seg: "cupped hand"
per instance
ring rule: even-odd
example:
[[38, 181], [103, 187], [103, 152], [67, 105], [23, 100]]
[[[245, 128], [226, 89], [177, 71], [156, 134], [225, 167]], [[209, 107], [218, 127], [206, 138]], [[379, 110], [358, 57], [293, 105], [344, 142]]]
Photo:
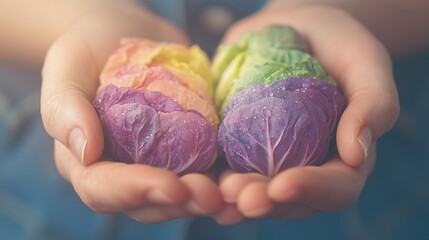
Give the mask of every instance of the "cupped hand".
[[70, 182], [84, 203], [97, 212], [110, 213], [124, 213], [141, 222], [156, 223], [176, 218], [197, 215], [204, 215], [215, 211], [221, 207], [222, 201], [218, 186], [205, 174], [190, 174], [180, 177], [163, 169], [137, 164], [126, 164], [111, 161], [103, 156], [103, 135], [98, 116], [92, 104], [99, 83], [98, 77], [106, 59], [117, 45], [120, 38], [129, 36], [150, 38], [154, 40], [172, 41], [188, 45], [188, 39], [182, 32], [166, 22], [136, 6], [119, 5], [91, 13], [81, 19], [53, 44], [48, 53], [44, 64], [41, 105], [42, 118], [46, 130], [55, 139], [55, 161], [60, 173]]
[[105, 213], [123, 213], [138, 221], [146, 223], [158, 223], [177, 218], [209, 214], [219, 209], [221, 202], [221, 198], [217, 185], [206, 175], [194, 173], [179, 177], [169, 171], [159, 168], [141, 164], [129, 164], [114, 162], [103, 157], [96, 162], [88, 166], [81, 165], [67, 147], [58, 141], [55, 141], [55, 156], [57, 167], [64, 178], [70, 182], [81, 199], [86, 205], [96, 212]]
[[336, 8], [320, 5], [284, 5], [280, 4], [270, 6], [232, 26], [225, 36], [225, 43], [236, 41], [245, 31], [257, 31], [270, 24], [282, 24], [292, 26], [305, 38], [313, 54], [318, 57], [327, 71], [337, 82], [347, 101], [347, 106], [340, 119], [336, 136], [337, 154], [332, 155], [328, 162], [320, 166], [310, 166], [291, 168], [270, 179], [256, 173], [243, 174], [225, 170], [220, 179], [220, 186], [224, 199], [228, 204], [215, 216], [219, 222], [227, 224], [237, 223], [246, 218], [274, 217], [296, 219], [307, 217], [322, 211], [337, 211], [351, 206], [358, 198], [375, 163], [376, 141], [381, 135], [392, 128], [398, 116], [399, 106], [397, 93], [392, 74], [390, 58], [384, 47], [357, 21], [347, 13]]

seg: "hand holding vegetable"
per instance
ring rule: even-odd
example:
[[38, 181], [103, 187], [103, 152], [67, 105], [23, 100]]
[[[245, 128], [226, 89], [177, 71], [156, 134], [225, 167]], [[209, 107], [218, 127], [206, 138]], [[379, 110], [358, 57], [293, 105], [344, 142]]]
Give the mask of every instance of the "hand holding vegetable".
[[[344, 99], [340, 92], [335, 88], [335, 82], [327, 75], [318, 61], [307, 52], [305, 43], [294, 30], [286, 26], [272, 25], [263, 29], [258, 33], [248, 33], [238, 43], [227, 46], [221, 46], [214, 60], [214, 73], [219, 72], [219, 81], [215, 94], [220, 105], [220, 110], [224, 117], [219, 130], [219, 144], [230, 166], [235, 170], [241, 172], [257, 172], [269, 177], [273, 177], [280, 172], [292, 167], [310, 165], [320, 165], [326, 160], [332, 136], [344, 106]], [[239, 54], [228, 53], [232, 49]], [[225, 84], [231, 87], [225, 89]], [[229, 93], [225, 94], [228, 89]]]
[[398, 114], [398, 100], [392, 76], [389, 57], [379, 42], [363, 27], [347, 13], [331, 7], [304, 5], [289, 6], [280, 4], [266, 8], [233, 26], [225, 38], [226, 43], [237, 41], [245, 32], [252, 31], [258, 32], [267, 25], [278, 24], [290, 25], [300, 33], [308, 44], [311, 53], [317, 56], [323, 66], [336, 82], [346, 98], [347, 105], [340, 119], [336, 136], [336, 144], [339, 155], [332, 154], [326, 163], [318, 167], [309, 166], [293, 168], [283, 171], [271, 179], [256, 173], [238, 173], [226, 171], [221, 175], [220, 186], [225, 201], [229, 203], [217, 216], [218, 221], [228, 224], [240, 222], [244, 217], [257, 218], [269, 216], [292, 219], [306, 217], [321, 211], [336, 211], [346, 208], [356, 201], [375, 162], [375, 140], [393, 126]]
[[[278, 69], [277, 60], [293, 60], [299, 51], [308, 51], [319, 58], [321, 64], [337, 83], [346, 98], [347, 106], [339, 122], [336, 140], [339, 156], [331, 155], [327, 163], [317, 167], [308, 166], [288, 169], [270, 179], [260, 174], [224, 172], [221, 177], [220, 186], [225, 201], [229, 203], [216, 217], [224, 224], [238, 222], [244, 217], [276, 216], [286, 218], [300, 218], [322, 211], [332, 211], [347, 207], [356, 200], [375, 162], [375, 140], [392, 127], [398, 113], [396, 90], [392, 79], [390, 61], [383, 47], [357, 22], [347, 14], [334, 8], [318, 6], [286, 6], [279, 5], [275, 9], [269, 7], [237, 24], [229, 32], [225, 42], [237, 40], [244, 32], [261, 30], [264, 26], [274, 24], [290, 25], [302, 35], [307, 44], [292, 41], [296, 49], [286, 56], [272, 52], [276, 61], [260, 66], [264, 72], [272, 72], [272, 77], [266, 78], [268, 84], [287, 73], [290, 69]], [[136, 219], [146, 222], [159, 222], [174, 218], [213, 212], [221, 206], [219, 189], [207, 176], [200, 174], [190, 174], [180, 177], [162, 169], [140, 164], [127, 164], [100, 160], [104, 144], [101, 124], [92, 105], [98, 87], [98, 76], [105, 61], [122, 36], [132, 36], [186, 43], [187, 39], [180, 31], [152, 15], [140, 9], [121, 7], [96, 13], [84, 18], [58, 40], [51, 48], [45, 62], [42, 95], [42, 116], [47, 130], [55, 139], [57, 166], [62, 175], [71, 182], [84, 202], [96, 211], [105, 212], [123, 212]], [[235, 95], [259, 78], [250, 73], [231, 88], [229, 79], [220, 80], [218, 87], [224, 90], [218, 91], [214, 98], [220, 109], [228, 109], [226, 102], [232, 101]], [[151, 93], [145, 92], [137, 97], [159, 115], [170, 111], [189, 112], [188, 108], [167, 100], [165, 105], [153, 100]], [[304, 54], [298, 63], [288, 66], [306, 77], [310, 73], [321, 80], [326, 76], [314, 60]], [[184, 86], [183, 79], [188, 79], [186, 73], [173, 68], [162, 71], [156, 66], [146, 66], [151, 76], [163, 75], [179, 88]], [[203, 84], [197, 80], [195, 85], [188, 86], [195, 95], [186, 99], [207, 98], [205, 91], [200, 91]], [[150, 77], [147, 83], [159, 91], [175, 93], [163, 87], [164, 82], [154, 80]], [[240, 55], [235, 64], [251, 65], [261, 60]], [[217, 120], [209, 113], [199, 112], [213, 127]], [[136, 69], [125, 67], [121, 73], [132, 75]], [[261, 105], [272, 106], [267, 99], [261, 99]], [[120, 109], [114, 108], [112, 112], [125, 113]], [[275, 81], [280, 85], [285, 81]], [[132, 85], [136, 82], [125, 82]]]
[[[222, 203], [218, 187], [208, 176], [201, 174], [190, 174], [180, 177], [173, 173], [160, 168], [139, 164], [129, 164], [114, 162], [102, 155], [104, 143], [101, 123], [92, 103], [99, 85], [99, 76], [107, 58], [117, 46], [120, 38], [124, 36], [132, 36], [150, 38], [156, 41], [169, 41], [187, 45], [188, 39], [182, 32], [166, 22], [137, 6], [129, 6], [125, 2], [102, 10], [93, 12], [83, 17], [68, 31], [56, 41], [49, 51], [44, 64], [41, 109], [44, 124], [49, 134], [55, 138], [55, 158], [57, 167], [66, 180], [70, 181], [83, 202], [97, 212], [112, 213], [124, 213], [131, 217], [143, 222], [155, 223], [177, 218], [211, 213], [219, 209]], [[150, 93], [136, 97], [152, 106], [150, 112], [155, 116], [154, 109], [162, 109], [162, 112], [168, 112], [173, 108], [186, 115], [189, 111], [168, 100], [162, 103]], [[191, 120], [199, 121], [203, 118], [197, 114]], [[174, 118], [177, 116], [166, 113], [165, 118]], [[162, 74], [155, 69], [151, 69], [156, 73]]]
[[177, 44], [156, 42], [145, 39], [123, 39], [120, 46], [110, 57], [101, 74], [102, 84], [94, 102], [95, 108], [99, 114], [105, 137], [105, 150], [116, 160], [128, 163], [142, 163], [163, 168], [182, 175], [186, 173], [202, 172], [208, 169], [217, 157], [217, 129], [218, 119], [210, 95], [212, 85], [208, 57], [196, 46], [190, 48]]

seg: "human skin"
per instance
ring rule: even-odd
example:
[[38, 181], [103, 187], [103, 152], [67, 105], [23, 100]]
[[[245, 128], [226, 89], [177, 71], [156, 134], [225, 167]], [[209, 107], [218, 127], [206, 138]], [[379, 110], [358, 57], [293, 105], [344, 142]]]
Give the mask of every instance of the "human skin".
[[374, 1], [370, 0], [277, 0], [272, 0], [268, 6], [273, 9], [278, 7], [282, 8], [291, 7], [298, 5], [319, 5], [336, 8], [346, 12], [369, 30], [370, 33], [382, 43], [393, 58], [398, 58], [412, 54], [417, 54], [423, 50], [429, 49], [429, 32], [426, 25], [429, 21], [429, 2], [422, 0], [397, 1], [383, 0]]
[[[33, 34], [38, 39], [32, 44], [16, 40], [16, 36], [32, 36], [4, 34], [0, 36], [0, 58], [22, 61], [32, 65], [41, 65], [47, 48], [51, 46], [44, 65], [42, 96], [41, 100], [43, 121], [49, 134], [55, 139], [55, 160], [60, 173], [72, 184], [83, 201], [91, 208], [98, 212], [122, 212], [143, 222], [160, 222], [179, 217], [215, 213], [216, 220], [225, 224], [237, 223], [249, 218], [275, 217], [292, 219], [306, 217], [321, 211], [336, 211], [346, 208], [356, 201], [375, 162], [375, 140], [392, 127], [398, 115], [399, 107], [388, 54], [399, 56], [417, 52], [428, 47], [429, 33], [424, 25], [428, 22], [427, 1], [399, 1], [394, 4], [387, 0], [377, 1], [341, 1], [281, 0], [273, 1], [259, 12], [232, 26], [225, 37], [224, 42], [236, 41], [243, 32], [250, 30], [255, 31], [270, 23], [280, 23], [292, 25], [306, 38], [313, 51], [336, 80], [348, 99], [348, 106], [340, 122], [337, 137], [339, 155], [320, 167], [306, 167], [287, 170], [271, 180], [256, 174], [237, 174], [226, 170], [220, 177], [221, 192], [209, 177], [199, 174], [191, 174], [180, 178], [162, 170], [145, 166], [129, 166], [119, 163], [112, 163], [101, 157], [103, 143], [101, 129], [90, 101], [94, 96], [97, 85], [97, 76], [107, 57], [115, 47], [119, 38], [123, 36], [149, 37], [155, 40], [168, 40], [188, 44], [189, 40], [184, 34], [166, 22], [138, 7], [93, 5], [76, 8], [76, 15], [69, 16], [54, 29]], [[83, 151], [73, 151], [68, 139], [72, 129], [77, 125], [87, 137], [87, 141], [80, 141]], [[7, 20], [0, 20], [0, 32], [18, 29], [28, 34], [25, 30], [7, 19], [11, 15], [1, 13], [10, 9], [0, 6], [0, 15]], [[369, 146], [365, 152], [358, 140], [364, 125], [370, 129], [366, 134]], [[30, 54], [19, 52], [24, 46], [31, 49]], [[57, 12], [68, 12], [69, 8], [58, 7]], [[34, 23], [38, 18], [31, 18], [24, 13], [30, 23]], [[227, 204], [218, 212], [222, 205], [222, 197]], [[402, 9], [399, 19], [396, 9]], [[379, 12], [383, 12], [383, 18], [377, 18]], [[158, 31], [152, 32], [155, 24]]]
[[24, 67], [36, 69], [40, 68], [43, 64], [45, 54], [54, 40], [60, 36], [69, 26], [81, 16], [88, 12], [106, 5], [112, 3], [114, 0], [86, 0], [60, 1], [40, 0], [36, 2], [29, 0], [20, 0], [16, 1], [0, 1], [0, 41], [0, 63], [12, 64], [17, 64]]
[[190, 40], [177, 28], [140, 7], [130, 4], [119, 4], [101, 8], [82, 17], [54, 42], [48, 52], [44, 63], [41, 104], [42, 120], [47, 131], [55, 140], [55, 157], [57, 168], [64, 178], [70, 182], [83, 202], [96, 212], [111, 213], [124, 213], [139, 221], [147, 223], [156, 223], [176, 218], [208, 214], [216, 211], [222, 206], [222, 198], [215, 182], [207, 175], [194, 173], [180, 177], [166, 170], [141, 164], [128, 164], [115, 162], [102, 155], [104, 143], [102, 130], [98, 116], [93, 107], [92, 102], [99, 84], [98, 76], [107, 58], [117, 46], [120, 38], [128, 36], [151, 38], [156, 41], [170, 41], [188, 45]]
[[232, 26], [224, 38], [225, 43], [236, 41], [245, 31], [257, 31], [269, 24], [285, 24], [294, 27], [306, 40], [313, 54], [317, 56], [326, 70], [337, 82], [347, 101], [347, 106], [339, 122], [336, 139], [338, 153], [331, 156], [327, 163], [320, 166], [309, 166], [292, 168], [282, 172], [272, 179], [255, 173], [236, 173], [226, 169], [221, 175], [219, 183], [224, 200], [228, 204], [216, 215], [216, 219], [222, 224], [235, 224], [247, 219], [274, 217], [290, 219], [301, 219], [323, 211], [339, 211], [351, 206], [358, 198], [375, 163], [376, 141], [381, 135], [392, 128], [399, 114], [399, 105], [397, 93], [392, 74], [392, 68], [389, 55], [382, 43], [375, 38], [366, 28], [346, 11], [336, 7], [322, 4], [288, 4], [278, 1]]

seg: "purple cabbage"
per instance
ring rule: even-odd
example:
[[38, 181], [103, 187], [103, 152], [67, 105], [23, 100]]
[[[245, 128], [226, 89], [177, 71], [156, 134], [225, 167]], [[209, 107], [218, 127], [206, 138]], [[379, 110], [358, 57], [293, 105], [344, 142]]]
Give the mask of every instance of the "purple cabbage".
[[224, 153], [230, 166], [235, 170], [241, 172], [258, 172], [268, 176], [273, 176], [281, 171], [294, 166], [313, 165], [319, 165], [325, 161], [329, 151], [329, 147], [336, 124], [345, 105], [345, 100], [336, 88], [327, 83], [309, 78], [292, 77], [279, 80], [269, 85], [259, 84], [252, 84], [241, 91], [232, 98], [225, 111], [225, 117], [219, 129], [219, 140], [220, 148]]
[[214, 161], [216, 154], [217, 135], [214, 128], [200, 113], [191, 110], [187, 111], [171, 98], [156, 92], [152, 92], [141, 89], [136, 90], [128, 87], [117, 87], [109, 84], [98, 93], [94, 102], [94, 106], [99, 115], [105, 137], [105, 150], [113, 159], [129, 163], [141, 163], [164, 168], [179, 174], [204, 171]]

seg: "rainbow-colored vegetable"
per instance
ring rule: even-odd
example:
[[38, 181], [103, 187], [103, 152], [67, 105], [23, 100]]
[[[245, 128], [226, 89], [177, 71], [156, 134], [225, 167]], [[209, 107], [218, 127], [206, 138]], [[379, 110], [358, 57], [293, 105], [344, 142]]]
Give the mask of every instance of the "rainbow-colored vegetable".
[[[99, 114], [105, 137], [105, 150], [113, 159], [129, 163], [142, 163], [164, 168], [179, 174], [204, 171], [210, 167], [217, 157], [218, 144], [221, 153], [227, 160], [232, 169], [241, 172], [257, 172], [271, 177], [290, 167], [321, 164], [326, 161], [337, 123], [345, 106], [345, 99], [336, 87], [336, 83], [326, 72], [318, 60], [310, 54], [305, 42], [295, 30], [286, 26], [275, 25], [264, 28], [260, 33], [247, 33], [236, 43], [219, 46], [211, 67], [207, 57], [197, 45], [189, 48], [178, 44], [157, 42], [144, 39], [123, 39], [119, 47], [109, 58], [100, 76], [100, 87], [93, 105]], [[218, 129], [219, 122], [218, 113], [222, 120]]]
[[217, 51], [212, 66], [216, 86], [214, 100], [222, 120], [218, 134], [221, 153], [225, 156], [230, 166], [235, 170], [241, 172], [257, 172], [271, 177], [288, 168], [297, 166], [321, 164], [326, 160], [336, 125], [345, 105], [345, 100], [336, 87], [335, 81], [327, 74], [317, 59], [310, 54], [304, 41], [296, 31], [286, 26], [275, 25], [264, 28], [260, 33], [249, 33], [245, 35], [236, 43], [220, 46]]
[[105, 137], [105, 151], [115, 160], [122, 161], [128, 163], [141, 163], [164, 168], [179, 174], [204, 171], [213, 163], [217, 155], [217, 128], [219, 121], [215, 108], [212, 102], [213, 86], [209, 60], [199, 47], [195, 46], [188, 48], [179, 44], [156, 42], [144, 39], [122, 39], [119, 47], [109, 58], [100, 76], [100, 87], [93, 104], [99, 115]]

